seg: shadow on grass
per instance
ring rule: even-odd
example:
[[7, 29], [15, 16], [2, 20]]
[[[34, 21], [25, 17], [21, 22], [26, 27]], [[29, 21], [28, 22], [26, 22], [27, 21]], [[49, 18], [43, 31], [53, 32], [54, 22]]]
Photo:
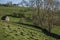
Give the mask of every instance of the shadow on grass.
[[43, 33], [48, 36], [58, 39], [60, 39], [60, 35], [50, 32], [49, 31], [38, 26], [33, 25], [29, 24], [22, 23], [18, 23], [16, 24], [20, 24], [33, 27], [38, 29], [42, 30]]

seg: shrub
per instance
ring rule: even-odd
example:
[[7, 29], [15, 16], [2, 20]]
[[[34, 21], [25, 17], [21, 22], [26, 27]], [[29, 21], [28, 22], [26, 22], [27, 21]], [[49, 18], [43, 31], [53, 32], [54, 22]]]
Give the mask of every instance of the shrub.
[[23, 13], [22, 12], [18, 13], [15, 13], [15, 12], [10, 16], [20, 18], [25, 17]]

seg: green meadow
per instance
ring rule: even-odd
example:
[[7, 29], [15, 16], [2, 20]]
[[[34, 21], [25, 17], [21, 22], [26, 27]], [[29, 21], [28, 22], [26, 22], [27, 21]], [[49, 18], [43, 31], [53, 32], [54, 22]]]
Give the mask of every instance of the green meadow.
[[[36, 26], [31, 26], [32, 23], [31, 20], [30, 21], [31, 17], [31, 13], [32, 14], [31, 10], [27, 10], [27, 8], [19, 7], [8, 7], [0, 6], [0, 40], [60, 40], [60, 39], [49, 36], [44, 33], [43, 32], [42, 30], [35, 27]], [[10, 16], [9, 16], [10, 20], [9, 22], [1, 20], [1, 17], [5, 15], [11, 15], [14, 13], [19, 13], [20, 11], [24, 10], [23, 11], [25, 12], [23, 12], [25, 17], [28, 17], [25, 19], [26, 18], [21, 18]], [[57, 26], [55, 25], [52, 30], [52, 34], [53, 33], [60, 35], [60, 31], [58, 30], [60, 30], [60, 26]], [[22, 22], [20, 24], [17, 22]], [[28, 19], [29, 17], [30, 19]], [[23, 23], [23, 24], [22, 25], [22, 23]]]

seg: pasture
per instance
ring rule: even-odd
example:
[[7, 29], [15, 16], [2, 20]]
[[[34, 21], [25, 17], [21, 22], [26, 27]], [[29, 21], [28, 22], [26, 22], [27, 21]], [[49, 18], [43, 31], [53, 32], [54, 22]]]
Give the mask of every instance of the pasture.
[[[32, 25], [32, 23], [33, 22], [29, 21], [31, 19], [31, 16], [32, 12], [31, 11], [25, 11], [26, 10], [27, 10], [27, 8], [17, 7], [8, 7], [0, 6], [0, 36], [0, 40], [60, 40], [59, 38], [55, 38], [47, 35], [40, 29], [36, 28], [37, 26], [36, 27]], [[11, 16], [8, 17], [10, 17], [10, 21], [9, 22], [3, 21], [1, 19], [2, 16], [5, 15], [10, 15], [14, 13], [14, 12], [18, 13], [22, 10], [24, 10], [24, 14], [25, 17], [27, 17], [26, 19], [24, 18], [19, 18]], [[60, 31], [58, 30], [60, 30], [60, 26], [57, 26], [55, 25], [52, 30], [52, 34], [53, 33], [60, 35]], [[28, 17], [29, 19], [30, 17], [30, 19], [27, 20]], [[19, 24], [19, 22], [20, 22], [20, 23]]]

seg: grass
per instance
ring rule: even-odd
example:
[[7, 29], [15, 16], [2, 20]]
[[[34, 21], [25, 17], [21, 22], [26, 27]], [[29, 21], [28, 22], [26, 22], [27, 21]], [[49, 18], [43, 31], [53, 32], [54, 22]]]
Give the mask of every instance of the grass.
[[55, 26], [52, 28], [52, 32], [60, 35], [60, 31], [58, 30], [60, 30], [60, 26]]
[[49, 39], [49, 37], [44, 34], [42, 31], [33, 27], [23, 25], [19, 24], [10, 23], [1, 21], [0, 24], [0, 40], [51, 40], [55, 40], [55, 38], [51, 38], [50, 36], [51, 39]]
[[18, 12], [19, 8], [20, 7], [14, 8], [16, 7], [2, 7], [4, 6], [0, 7], [0, 13], [5, 14], [7, 14], [15, 12], [15, 11]]
[[[34, 28], [33, 26], [29, 26], [20, 24], [12, 23], [13, 22], [23, 22], [27, 24], [31, 24], [31, 22], [27, 22], [25, 19], [20, 18], [10, 17], [10, 22], [1, 21], [1, 16], [9, 14], [12, 14], [14, 12], [19, 12], [19, 10], [25, 9], [21, 7], [6, 7], [0, 6], [0, 40], [58, 40], [58, 39], [48, 36], [43, 33], [41, 29]], [[54, 26], [54, 28], [52, 30], [53, 33], [60, 34], [60, 30], [59, 32], [60, 28], [60, 26]], [[28, 17], [30, 17], [31, 13], [31, 11], [27, 11], [29, 12], [25, 12], [25, 16]], [[59, 38], [59, 40], [60, 40], [60, 39]]]

